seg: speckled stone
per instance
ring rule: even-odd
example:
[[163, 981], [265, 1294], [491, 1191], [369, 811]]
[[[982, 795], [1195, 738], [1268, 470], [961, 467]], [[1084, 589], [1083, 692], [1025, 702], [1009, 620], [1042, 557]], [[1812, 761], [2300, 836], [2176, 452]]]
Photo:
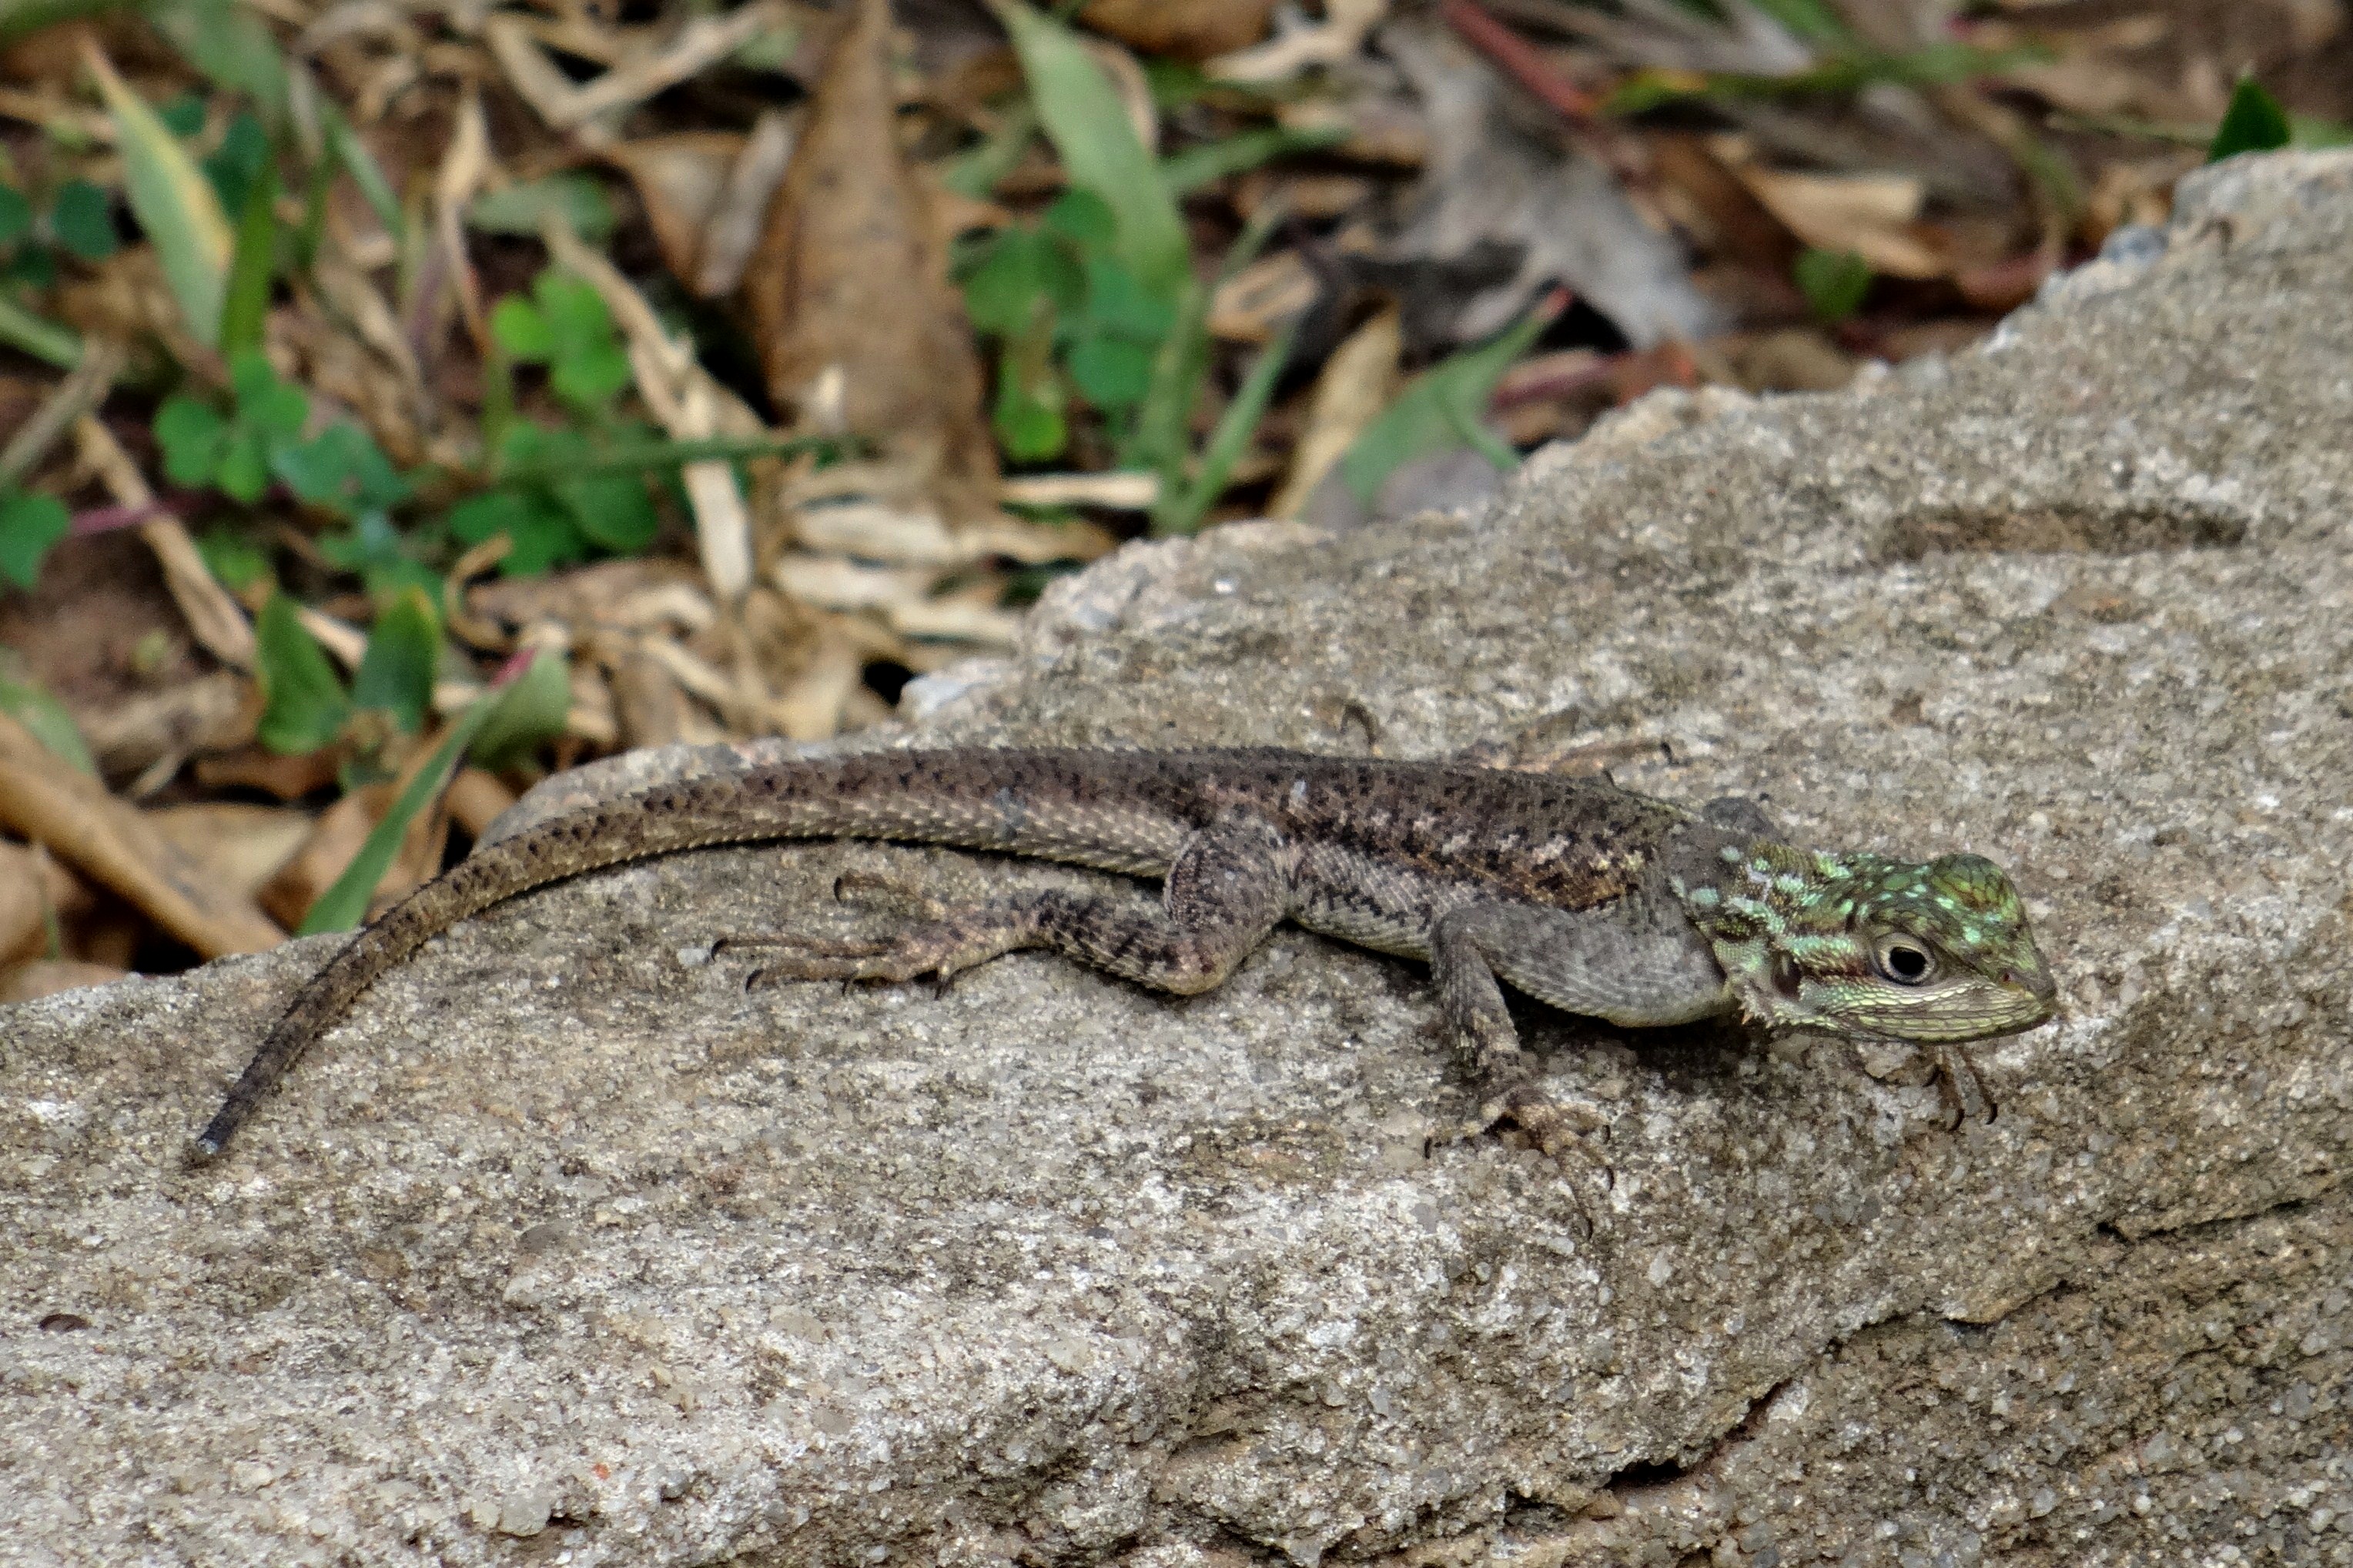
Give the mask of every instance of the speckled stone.
[[[718, 934], [858, 919], [826, 898], [844, 865], [917, 870], [954, 895], [1053, 873], [878, 847], [718, 850], [583, 879], [475, 920], [375, 989], [216, 1167], [184, 1169], [179, 1148], [324, 942], [0, 1010], [0, 1563], [1121, 1563], [1159, 1568], [1373, 1559], [1400, 1563], [2353, 1563], [2353, 154], [2233, 160], [2189, 181], [2169, 230], [2128, 234], [1976, 352], [1821, 396], [1656, 395], [1538, 461], [1492, 510], [1330, 535], [1271, 524], [1128, 550], [1050, 594], [1017, 658], [932, 676], [910, 694], [916, 737], [1068, 742], [1271, 742], [1413, 756], [1480, 744], [1607, 763], [1624, 784], [1690, 800], [1745, 792], [1823, 846], [1993, 855], [2025, 886], [2063, 984], [2064, 1021], [1978, 1052], [2000, 1119], [1954, 1129], [1915, 1055], [1714, 1033], [1626, 1037], [1527, 1008], [1557, 1094], [1611, 1120], [1588, 1238], [1559, 1171], [1503, 1139], [1422, 1149], [1464, 1103], [1412, 967], [1288, 932], [1211, 995], [1171, 1000], [1026, 955], [930, 989], [745, 991]], [[632, 760], [561, 784], [557, 804], [650, 767], [735, 765], [712, 752]]]

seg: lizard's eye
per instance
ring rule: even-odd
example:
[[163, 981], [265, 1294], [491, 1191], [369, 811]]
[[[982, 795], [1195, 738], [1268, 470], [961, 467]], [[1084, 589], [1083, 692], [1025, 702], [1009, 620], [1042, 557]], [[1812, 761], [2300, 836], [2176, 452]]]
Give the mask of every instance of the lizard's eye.
[[1883, 938], [1877, 945], [1874, 955], [1877, 968], [1885, 978], [1898, 984], [1915, 986], [1926, 984], [1932, 976], [1936, 968], [1934, 957], [1928, 950], [1911, 940], [1901, 937]]

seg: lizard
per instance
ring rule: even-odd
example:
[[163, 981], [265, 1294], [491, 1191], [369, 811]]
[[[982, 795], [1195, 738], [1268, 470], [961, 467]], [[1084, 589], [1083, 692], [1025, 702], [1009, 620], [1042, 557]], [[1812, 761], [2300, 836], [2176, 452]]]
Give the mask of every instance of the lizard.
[[951, 974], [1018, 949], [1048, 949], [1150, 988], [1186, 995], [1214, 989], [1283, 921], [1367, 948], [1429, 963], [1445, 1026], [1479, 1080], [1482, 1129], [1507, 1119], [1556, 1158], [1574, 1152], [1577, 1129], [1537, 1084], [1501, 987], [1630, 1029], [1732, 1016], [1767, 1030], [1810, 1028], [1850, 1039], [1891, 1038], [1936, 1047], [1966, 1111], [1974, 1102], [1959, 1043], [2027, 1030], [2053, 1016], [2056, 989], [2011, 880], [1984, 858], [1954, 853], [1920, 862], [1810, 850], [1784, 842], [1752, 803], [1725, 800], [1694, 811], [1607, 781], [1443, 763], [1338, 757], [1283, 750], [1030, 750], [965, 746], [776, 762], [644, 788], [554, 817], [477, 850], [364, 926], [298, 991], [195, 1142], [198, 1158], [217, 1155], [263, 1098], [375, 981], [459, 921], [536, 888], [607, 867], [718, 844], [797, 839], [862, 839], [955, 846], [1161, 879], [1160, 900], [1044, 889], [947, 912], [873, 940], [768, 934], [728, 942], [776, 950], [746, 984], [822, 980], [891, 982]]

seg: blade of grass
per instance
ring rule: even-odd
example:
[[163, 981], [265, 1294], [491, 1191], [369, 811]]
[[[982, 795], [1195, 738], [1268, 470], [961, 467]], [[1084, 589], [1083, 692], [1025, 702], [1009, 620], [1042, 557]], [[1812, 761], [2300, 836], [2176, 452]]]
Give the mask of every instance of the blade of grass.
[[221, 320], [219, 346], [226, 355], [260, 348], [274, 275], [278, 234], [275, 208], [279, 184], [275, 156], [266, 160], [247, 192], [240, 214], [235, 249], [226, 287]]
[[342, 111], [331, 103], [322, 102], [320, 109], [328, 147], [338, 163], [350, 174], [362, 195], [396, 245], [405, 244], [407, 225], [400, 201], [385, 174]]
[[1342, 479], [1360, 504], [1370, 507], [1388, 476], [1408, 461], [1466, 445], [1481, 452], [1500, 469], [1514, 466], [1518, 457], [1481, 426], [1480, 418], [1497, 382], [1567, 304], [1566, 291], [1557, 291], [1518, 321], [1485, 342], [1453, 354], [1410, 381], [1387, 410], [1352, 445], [1337, 467]]
[[1190, 147], [1159, 161], [1161, 180], [1173, 195], [1182, 197], [1284, 155], [1330, 146], [1347, 139], [1345, 128], [1335, 127], [1263, 128], [1246, 132], [1226, 139]]
[[272, 127], [282, 123], [287, 105], [287, 69], [272, 32], [258, 13], [235, 0], [153, 0], [141, 8], [150, 23], [174, 45], [186, 60], [218, 86], [245, 92]]
[[[1151, 377], [1132, 433], [1118, 455], [1117, 467], [1150, 468], [1160, 475], [1165, 493], [1181, 483], [1181, 468], [1188, 450], [1189, 421], [1210, 361], [1208, 314], [1216, 288], [1189, 278], [1178, 301], [1176, 317], [1155, 356]], [[1262, 204], [1229, 252], [1216, 281], [1221, 284], [1253, 260], [1286, 215], [1280, 201]]]
[[192, 333], [205, 342], [217, 342], [234, 238], [212, 184], [148, 104], [129, 89], [94, 42], [85, 41], [84, 58], [114, 120], [129, 204], [156, 251], [166, 281]]
[[22, 307], [5, 292], [0, 292], [0, 342], [58, 367], [69, 370], [79, 364], [83, 351], [81, 341], [71, 330]]
[[1116, 90], [1072, 29], [1019, 0], [990, 0], [991, 8], [1010, 36], [1043, 127], [1060, 154], [1071, 184], [1101, 198], [1117, 218], [1116, 254], [1145, 288], [1161, 298], [1174, 298], [1189, 279], [1190, 250], [1180, 213], [1153, 156], [1137, 136]]
[[525, 676], [540, 662], [536, 658], [520, 672], [508, 675], [460, 715], [424, 766], [413, 774], [384, 818], [375, 826], [351, 863], [306, 913], [296, 934], [304, 935], [352, 929], [364, 919], [372, 893], [394, 858], [413, 821], [446, 789], [465, 752], [514, 692], [526, 687]]
[[545, 462], [521, 462], [498, 468], [494, 476], [500, 482], [528, 483], [598, 477], [709, 461], [730, 461], [813, 453], [822, 456], [839, 456], [864, 448], [855, 438], [828, 436], [786, 437], [717, 437], [670, 441], [621, 447], [584, 458]]
[[1292, 350], [1299, 326], [1295, 320], [1260, 353], [1205, 446], [1198, 471], [1189, 486], [1174, 495], [1164, 488], [1162, 503], [1155, 509], [1150, 529], [1155, 536], [1196, 533], [1208, 512], [1224, 490], [1233, 470], [1265, 413]]

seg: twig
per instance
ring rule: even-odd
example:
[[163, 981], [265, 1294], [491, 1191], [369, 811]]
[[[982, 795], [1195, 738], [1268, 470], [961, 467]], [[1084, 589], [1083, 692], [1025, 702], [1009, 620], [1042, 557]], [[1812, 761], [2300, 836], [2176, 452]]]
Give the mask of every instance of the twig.
[[1473, 0], [1445, 0], [1440, 8], [1443, 20], [1463, 40], [1487, 58], [1494, 66], [1567, 120], [1580, 125], [1590, 125], [1599, 115], [1599, 100], [1563, 77], [1536, 49]]

